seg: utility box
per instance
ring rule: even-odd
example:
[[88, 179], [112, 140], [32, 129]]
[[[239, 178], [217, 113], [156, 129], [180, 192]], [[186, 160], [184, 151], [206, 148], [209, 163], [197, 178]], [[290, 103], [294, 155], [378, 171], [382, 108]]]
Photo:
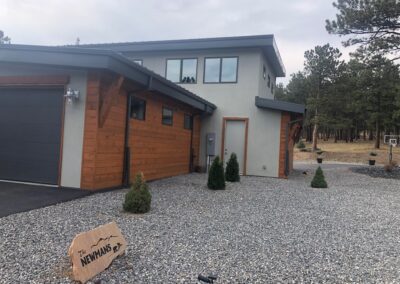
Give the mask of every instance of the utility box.
[[206, 136], [207, 141], [206, 142], [206, 155], [209, 156], [215, 156], [216, 153], [215, 152], [216, 134], [214, 133], [207, 133]]

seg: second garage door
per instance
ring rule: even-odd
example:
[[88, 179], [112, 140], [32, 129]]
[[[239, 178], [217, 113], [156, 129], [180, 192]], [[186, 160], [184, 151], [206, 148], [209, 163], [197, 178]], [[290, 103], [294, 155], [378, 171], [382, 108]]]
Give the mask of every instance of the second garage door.
[[0, 179], [51, 184], [57, 184], [59, 175], [60, 150], [63, 107], [63, 89], [59, 88], [0, 88]]

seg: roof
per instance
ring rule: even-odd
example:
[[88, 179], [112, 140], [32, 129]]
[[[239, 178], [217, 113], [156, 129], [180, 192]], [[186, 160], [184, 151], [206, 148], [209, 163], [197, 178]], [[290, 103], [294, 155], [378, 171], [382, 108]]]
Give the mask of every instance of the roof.
[[273, 35], [269, 34], [270, 35], [261, 35], [213, 38], [190, 39], [155, 41], [132, 42], [112, 43], [92, 44], [80, 45], [80, 47], [110, 49], [121, 53], [128, 52], [151, 52], [185, 50], [219, 49], [230, 48], [252, 48], [256, 47], [262, 49], [275, 72], [277, 77], [284, 77], [286, 72]]
[[183, 88], [159, 75], [131, 61], [125, 57], [113, 51], [104, 49], [92, 49], [72, 47], [54, 47], [44, 46], [22, 45], [5, 44], [0, 46], [0, 62], [10, 63], [37, 64], [47, 66], [58, 66], [70, 68], [97, 69], [109, 70], [127, 78], [142, 86], [147, 87], [151, 90], [157, 91], [177, 100], [187, 104], [197, 109], [208, 113], [212, 113], [216, 106], [208, 101]]
[[263, 98], [256, 96], [255, 99], [255, 105], [260, 108], [270, 109], [275, 110], [284, 111], [294, 113], [304, 114], [305, 112], [305, 106], [301, 104], [294, 103], [276, 100], [271, 99]]

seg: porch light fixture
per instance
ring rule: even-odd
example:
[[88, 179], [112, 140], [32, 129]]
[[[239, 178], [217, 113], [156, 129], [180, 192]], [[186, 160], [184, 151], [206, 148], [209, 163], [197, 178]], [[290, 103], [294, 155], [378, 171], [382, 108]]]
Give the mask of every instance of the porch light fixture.
[[68, 88], [65, 95], [64, 96], [67, 100], [68, 104], [71, 104], [76, 101], [79, 100], [80, 92], [79, 90], [75, 90], [71, 88]]

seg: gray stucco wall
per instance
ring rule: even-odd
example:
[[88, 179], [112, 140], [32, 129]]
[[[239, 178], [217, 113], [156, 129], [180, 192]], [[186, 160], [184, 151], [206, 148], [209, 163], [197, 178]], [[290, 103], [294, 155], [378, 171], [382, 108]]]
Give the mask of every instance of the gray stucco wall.
[[61, 74], [70, 76], [70, 84], [67, 86], [80, 91], [80, 99], [77, 103], [70, 105], [66, 103], [65, 107], [64, 128], [62, 158], [61, 181], [61, 186], [79, 188], [81, 180], [82, 153], [83, 149], [84, 118], [85, 114], [86, 90], [86, 71], [76, 70], [68, 70], [53, 68], [48, 68], [36, 66], [8, 65], [0, 65], [0, 76], [21, 76], [44, 75], [57, 75]]
[[[275, 82], [275, 77], [260, 49], [229, 49], [225, 50], [207, 50], [183, 52], [149, 53], [130, 53], [124, 54], [133, 59], [142, 59], [144, 66], [165, 77], [167, 59], [182, 58], [198, 58], [197, 84], [180, 84], [185, 88], [217, 105], [217, 109], [212, 116], [206, 116], [202, 118], [200, 160], [202, 165], [206, 165], [206, 154], [205, 147], [206, 133], [212, 132], [216, 133], [216, 151], [220, 156], [223, 117], [245, 117], [249, 118], [247, 162], [247, 175], [256, 175], [277, 177], [279, 165], [279, 145], [281, 113], [257, 108], [255, 104], [255, 96], [274, 97], [266, 87], [267, 81], [262, 78], [263, 71], [262, 66], [266, 64], [267, 72], [271, 77], [271, 82]], [[204, 57], [238, 56], [238, 83], [208, 84], [203, 84], [204, 62]]]

